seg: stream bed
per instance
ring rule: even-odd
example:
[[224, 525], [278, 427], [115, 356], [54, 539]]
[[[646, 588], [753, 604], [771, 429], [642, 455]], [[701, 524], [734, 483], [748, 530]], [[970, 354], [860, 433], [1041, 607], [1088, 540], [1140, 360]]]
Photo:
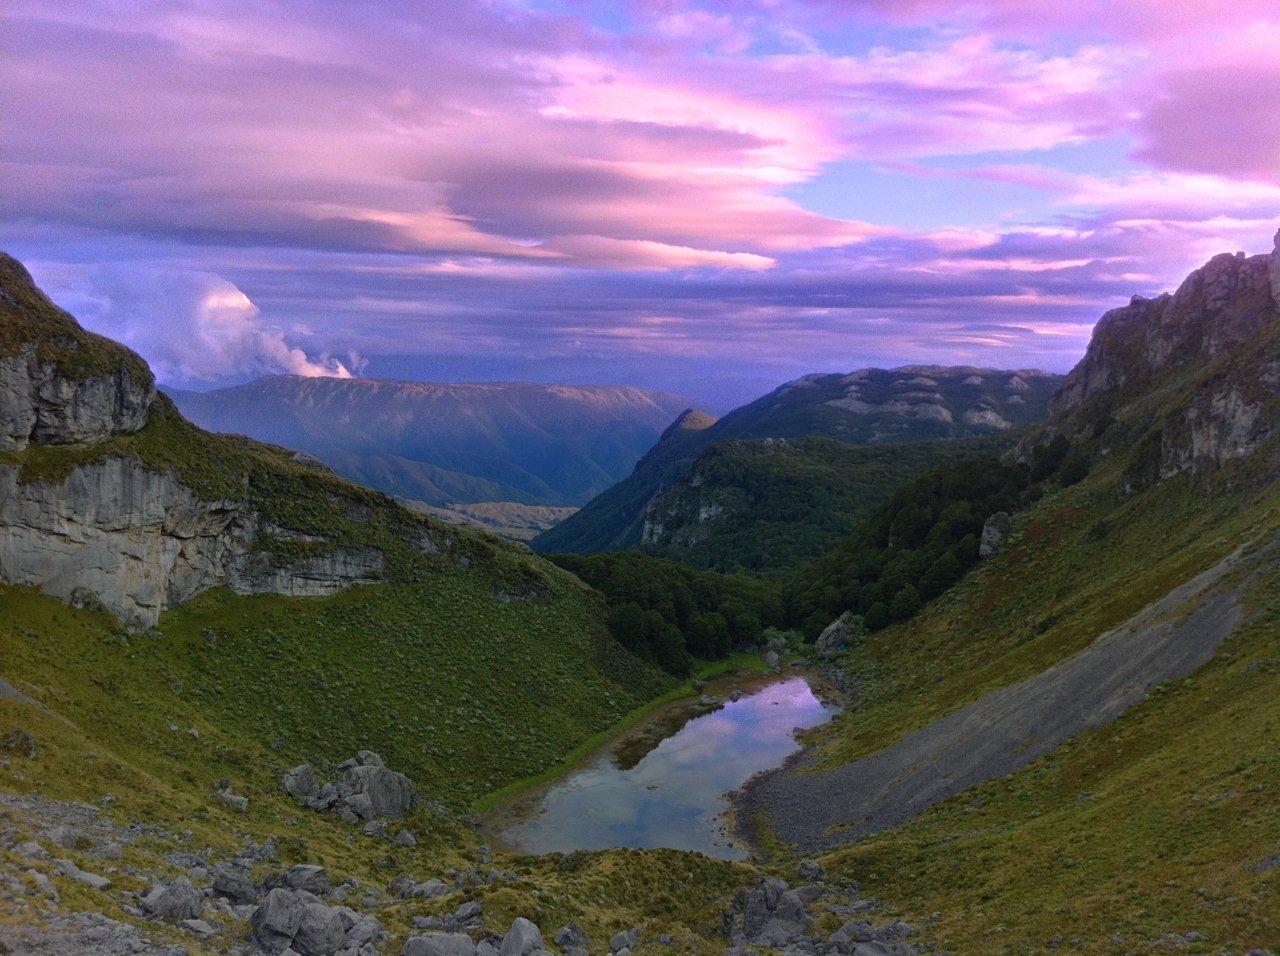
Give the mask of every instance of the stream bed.
[[730, 836], [726, 816], [728, 794], [758, 772], [778, 766], [800, 747], [794, 732], [826, 722], [837, 709], [818, 698], [806, 676], [724, 679], [706, 691], [718, 698], [736, 696], [716, 703], [685, 701], [666, 706], [600, 748], [580, 768], [495, 810], [485, 828], [506, 849], [527, 853], [563, 852], [621, 847], [685, 849], [725, 859], [744, 859], [750, 850]]

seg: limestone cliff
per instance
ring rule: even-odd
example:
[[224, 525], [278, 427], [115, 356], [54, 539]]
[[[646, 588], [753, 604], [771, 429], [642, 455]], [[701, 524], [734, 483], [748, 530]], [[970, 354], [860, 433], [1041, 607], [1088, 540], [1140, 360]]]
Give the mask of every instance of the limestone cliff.
[[1276, 250], [1266, 255], [1220, 254], [1189, 276], [1175, 292], [1150, 299], [1136, 297], [1126, 306], [1107, 313], [1098, 323], [1087, 351], [1051, 401], [1047, 434], [1063, 434], [1074, 441], [1096, 442], [1103, 454], [1134, 447], [1146, 459], [1140, 463], [1143, 482], [1185, 473], [1203, 474], [1247, 457], [1277, 435], [1277, 407], [1280, 403], [1280, 233], [1276, 236]]
[[372, 492], [352, 486], [281, 449], [199, 431], [181, 418], [168, 400], [156, 395], [149, 368], [134, 353], [85, 331], [41, 293], [18, 262], [0, 256], [0, 583], [34, 586], [69, 602], [98, 604], [132, 626], [153, 626], [161, 612], [209, 588], [226, 585], [236, 592], [310, 596], [417, 572], [426, 561], [475, 559], [456, 552], [456, 535]]

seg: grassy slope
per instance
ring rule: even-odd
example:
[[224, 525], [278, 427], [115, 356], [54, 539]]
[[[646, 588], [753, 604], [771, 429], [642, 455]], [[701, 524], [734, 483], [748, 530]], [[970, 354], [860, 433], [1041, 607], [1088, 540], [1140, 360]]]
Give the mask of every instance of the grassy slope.
[[[1082, 939], [1085, 952], [1142, 951], [1164, 931], [1196, 931], [1221, 944], [1276, 945], [1280, 940], [1280, 870], [1253, 874], [1247, 866], [1280, 851], [1280, 764], [1273, 746], [1280, 712], [1280, 586], [1270, 574], [1250, 594], [1258, 620], [1229, 643], [1203, 671], [1138, 705], [1113, 726], [1081, 737], [1023, 771], [945, 802], [916, 822], [831, 855], [828, 864], [874, 886], [911, 914], [943, 913], [932, 933], [958, 952], [1020, 952], [1042, 949], [1054, 936]], [[913, 620], [874, 635], [848, 665], [864, 679], [862, 701], [817, 736], [825, 763], [853, 760], [987, 692], [1044, 670], [1243, 543], [1280, 526], [1280, 491], [1209, 493], [1186, 478], [1164, 482], [1128, 500], [1116, 494], [1118, 462], [1078, 486], [1046, 500], [1024, 517], [1014, 543]]]
[[[119, 797], [109, 816], [191, 833], [189, 847], [213, 846], [221, 857], [246, 840], [282, 836], [286, 863], [307, 861], [383, 886], [406, 869], [422, 879], [475, 861], [475, 835], [460, 823], [423, 807], [405, 822], [419, 834], [420, 846], [411, 850], [366, 838], [334, 817], [299, 810], [278, 791], [279, 772], [301, 760], [341, 759], [366, 746], [409, 773], [424, 794], [460, 811], [479, 795], [571, 757], [580, 744], [673, 686], [609, 641], [579, 585], [562, 575], [551, 604], [501, 603], [474, 577], [458, 570], [421, 585], [380, 585], [309, 600], [210, 593], [167, 615], [155, 632], [130, 636], [102, 613], [68, 608], [29, 589], [0, 587], [0, 659], [4, 676], [58, 716], [0, 698], [0, 735], [17, 725], [34, 731], [41, 748], [36, 758], [0, 763], [0, 790], [96, 803], [105, 792]], [[494, 925], [524, 914], [552, 927], [576, 918], [598, 938], [644, 920], [669, 928], [696, 926], [710, 933], [719, 917], [713, 901], [749, 879], [748, 870], [684, 853], [588, 854], [567, 867], [553, 858], [504, 860], [523, 880], [467, 894], [482, 899]], [[451, 910], [462, 899], [456, 896], [433, 902], [414, 901], [380, 913], [397, 935], [407, 932], [410, 916]], [[118, 865], [172, 873], [161, 858], [173, 845], [143, 838]], [[123, 916], [112, 900], [60, 879], [67, 904]], [[232, 814], [212, 798], [213, 782], [223, 776], [251, 800], [248, 814]], [[20, 871], [31, 864], [0, 850], [0, 866]], [[120, 888], [143, 888], [142, 880], [116, 873]], [[0, 920], [29, 918], [0, 904]], [[85, 858], [84, 867], [102, 873], [104, 863]], [[148, 927], [152, 935], [180, 937], [163, 927]]]
[[[676, 522], [695, 518], [701, 505], [714, 504], [724, 509], [707, 527], [707, 537], [690, 545], [669, 542], [656, 548], [656, 553], [700, 567], [729, 572], [779, 573], [833, 549], [894, 490], [922, 471], [974, 457], [998, 454], [1011, 444], [1007, 438], [995, 437], [857, 447], [827, 438], [776, 440], [733, 440], [720, 442], [705, 451], [693, 471], [657, 500], [660, 511], [677, 515]], [[691, 478], [697, 475], [697, 487], [690, 487]]]

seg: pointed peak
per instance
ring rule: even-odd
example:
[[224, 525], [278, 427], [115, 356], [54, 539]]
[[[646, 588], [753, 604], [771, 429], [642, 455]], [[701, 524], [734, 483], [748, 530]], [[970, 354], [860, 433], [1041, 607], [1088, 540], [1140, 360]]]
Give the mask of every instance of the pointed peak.
[[689, 407], [682, 411], [672, 423], [663, 432], [660, 440], [680, 431], [698, 431], [703, 430], [715, 424], [718, 419], [709, 413], [693, 407]]

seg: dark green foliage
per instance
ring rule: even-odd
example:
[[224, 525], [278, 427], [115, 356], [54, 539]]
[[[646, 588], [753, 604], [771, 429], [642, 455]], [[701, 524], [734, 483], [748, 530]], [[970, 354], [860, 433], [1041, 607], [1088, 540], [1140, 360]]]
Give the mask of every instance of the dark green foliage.
[[[692, 565], [727, 572], [779, 573], [804, 563], [833, 548], [856, 529], [890, 493], [912, 477], [937, 466], [1001, 452], [1011, 444], [1004, 435], [990, 438], [948, 440], [887, 445], [856, 446], [825, 438], [732, 440], [720, 442], [706, 450], [690, 472], [650, 506], [665, 531], [649, 550]], [[700, 519], [706, 508], [714, 508], [717, 516], [708, 523]]]
[[999, 511], [1015, 513], [1039, 497], [1043, 483], [1064, 486], [1079, 482], [1088, 472], [1091, 460], [1085, 450], [1061, 437], [1033, 449], [1031, 465], [984, 458], [938, 468], [899, 487], [844, 543], [791, 577], [791, 587], [799, 596], [798, 607], [790, 610], [813, 636], [842, 611], [852, 608], [865, 616], [867, 629], [874, 631], [914, 615], [923, 605], [948, 589], [978, 561], [981, 530], [987, 518]]
[[914, 615], [924, 603], [946, 590], [978, 560], [979, 537], [986, 518], [996, 511], [1014, 512], [1022, 506], [1031, 487], [1029, 467], [988, 458], [937, 469], [906, 484], [887, 499], [871, 518], [835, 550], [812, 564], [795, 578], [807, 631], [814, 634], [844, 610], [852, 608], [865, 616], [867, 628], [873, 631]]
[[587, 556], [557, 555], [551, 559], [606, 596], [610, 630], [619, 643], [641, 657], [674, 674], [688, 674], [694, 659], [711, 660], [758, 642], [764, 625], [787, 617], [777, 584], [740, 575], [726, 575], [694, 569], [675, 562], [634, 551]]

